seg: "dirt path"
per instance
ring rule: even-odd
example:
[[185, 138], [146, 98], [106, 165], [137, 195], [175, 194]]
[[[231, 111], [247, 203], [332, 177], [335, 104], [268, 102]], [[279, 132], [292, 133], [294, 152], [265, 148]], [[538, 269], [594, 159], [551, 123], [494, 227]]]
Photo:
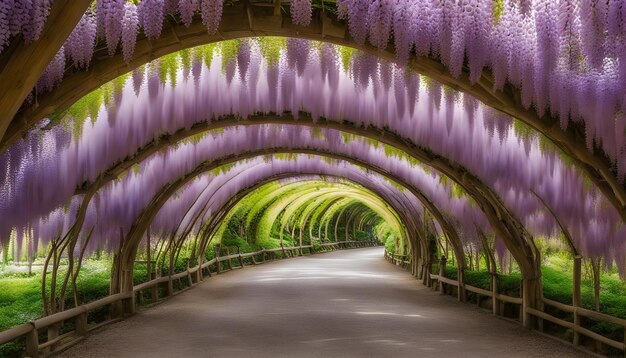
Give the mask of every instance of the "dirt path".
[[124, 321], [104, 328], [60, 356], [67, 357], [377, 357], [582, 357], [586, 355], [570, 347], [523, 328], [519, 325], [499, 319], [471, 305], [459, 303], [452, 297], [440, 295], [425, 287], [406, 272], [386, 262], [381, 247], [336, 252], [280, 261], [230, 272], [211, 278], [196, 287], [157, 306], [143, 311]]

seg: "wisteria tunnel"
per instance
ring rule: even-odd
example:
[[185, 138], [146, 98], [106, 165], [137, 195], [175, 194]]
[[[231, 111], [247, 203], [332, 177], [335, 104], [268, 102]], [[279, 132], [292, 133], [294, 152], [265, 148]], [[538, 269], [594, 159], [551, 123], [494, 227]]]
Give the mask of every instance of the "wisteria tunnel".
[[0, 0], [0, 357], [100, 357], [243, 356], [250, 357], [477, 356], [528, 357], [626, 356], [626, 0]]

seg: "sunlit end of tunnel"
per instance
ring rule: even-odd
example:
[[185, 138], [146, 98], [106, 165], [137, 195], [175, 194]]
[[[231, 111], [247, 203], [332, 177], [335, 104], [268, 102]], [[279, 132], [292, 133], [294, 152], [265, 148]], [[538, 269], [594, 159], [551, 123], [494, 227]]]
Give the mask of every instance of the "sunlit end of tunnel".
[[441, 0], [249, 0], [0, 0], [0, 357], [626, 357], [626, 3], [622, 0]]

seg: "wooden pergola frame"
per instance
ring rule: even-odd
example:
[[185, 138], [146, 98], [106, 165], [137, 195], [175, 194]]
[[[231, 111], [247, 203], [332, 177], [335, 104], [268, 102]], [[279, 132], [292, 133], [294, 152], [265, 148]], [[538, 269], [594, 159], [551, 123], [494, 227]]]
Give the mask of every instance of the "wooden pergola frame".
[[[56, 1], [41, 40], [31, 45], [40, 44], [46, 38], [46, 49], [31, 46], [26, 49], [5, 52], [0, 58], [0, 105], [5, 104], [8, 110], [0, 114], [0, 152], [4, 151], [27, 130], [40, 120], [54, 113], [62, 112], [79, 99], [101, 85], [150, 61], [169, 53], [196, 46], [231, 39], [262, 36], [274, 36], [293, 37], [316, 40], [359, 49], [384, 59], [395, 61], [395, 50], [391, 44], [384, 50], [356, 43], [350, 36], [344, 21], [337, 20], [330, 13], [315, 10], [311, 24], [307, 27], [293, 25], [288, 13], [280, 11], [280, 3], [276, 0], [274, 6], [246, 1], [237, 2], [232, 6], [225, 8], [218, 32], [210, 37], [199, 18], [195, 18], [189, 28], [171, 21], [166, 21], [161, 36], [157, 39], [138, 38], [134, 57], [127, 65], [120, 54], [109, 56], [104, 48], [97, 51], [88, 71], [68, 71], [63, 82], [52, 92], [38, 97], [33, 106], [16, 113], [26, 95], [11, 88], [32, 88], [39, 75], [38, 69], [46, 65], [57, 51], [50, 50], [56, 45], [57, 50], [63, 43], [61, 34], [69, 34], [80, 17], [74, 13], [84, 13], [90, 1]], [[452, 77], [446, 68], [436, 58], [411, 56], [408, 64], [409, 68], [455, 90], [469, 94], [486, 105], [520, 120], [552, 141], [558, 149], [571, 158], [575, 163], [604, 194], [626, 222], [626, 186], [618, 180], [610, 160], [600, 149], [588, 150], [584, 138], [584, 128], [578, 123], [569, 123], [567, 130], [562, 129], [557, 118], [548, 114], [540, 118], [534, 110], [524, 108], [521, 103], [519, 90], [507, 84], [501, 92], [493, 89], [493, 77], [488, 70], [484, 70], [479, 82], [472, 83], [466, 68], [458, 78]], [[22, 52], [30, 54], [29, 61], [38, 61], [39, 67], [17, 60]], [[57, 11], [63, 11], [63, 22], [58, 18]], [[26, 71], [29, 79], [24, 78]]]

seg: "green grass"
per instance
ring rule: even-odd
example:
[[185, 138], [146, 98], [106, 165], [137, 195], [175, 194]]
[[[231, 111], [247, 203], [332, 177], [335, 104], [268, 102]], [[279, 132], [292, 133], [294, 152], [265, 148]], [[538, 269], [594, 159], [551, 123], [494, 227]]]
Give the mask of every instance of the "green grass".
[[31, 277], [7, 277], [0, 279], [0, 330], [4, 330], [30, 321], [42, 317], [43, 309], [40, 292], [40, 279], [38, 275]]

